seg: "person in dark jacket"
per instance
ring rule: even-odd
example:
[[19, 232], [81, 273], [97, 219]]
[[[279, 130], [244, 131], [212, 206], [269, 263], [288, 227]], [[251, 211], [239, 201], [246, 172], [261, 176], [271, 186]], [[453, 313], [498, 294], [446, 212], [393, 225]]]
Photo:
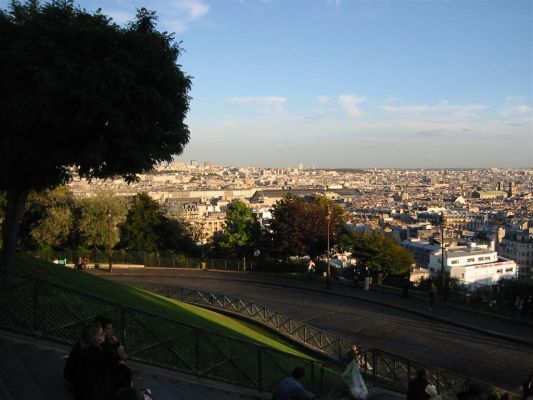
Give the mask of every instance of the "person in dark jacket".
[[429, 384], [429, 373], [424, 369], [422, 369], [417, 372], [417, 377], [409, 381], [408, 386], [407, 400], [429, 400], [432, 396], [426, 392], [426, 389]]

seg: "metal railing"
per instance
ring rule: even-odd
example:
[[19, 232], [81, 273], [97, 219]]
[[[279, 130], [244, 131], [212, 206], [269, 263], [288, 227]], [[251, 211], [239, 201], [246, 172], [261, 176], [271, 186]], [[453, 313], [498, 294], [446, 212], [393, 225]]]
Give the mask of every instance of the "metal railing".
[[[294, 320], [284, 314], [273, 311], [264, 306], [236, 297], [203, 290], [193, 289], [151, 283], [135, 282], [135, 286], [147, 291], [193, 304], [227, 312], [252, 320], [275, 331], [288, 338], [326, 356], [332, 360], [329, 364], [333, 368], [338, 371], [342, 370], [342, 365], [347, 359], [345, 354], [349, 346], [340, 338], [299, 321]], [[407, 392], [408, 381], [416, 376], [417, 371], [423, 368], [428, 369], [432, 375], [432, 382], [444, 399], [455, 398], [457, 392], [462, 391], [472, 378], [463, 376], [434, 367], [429, 367], [417, 362], [377, 349], [368, 349], [361, 353], [358, 359], [361, 370], [370, 385], [384, 387], [403, 393]], [[484, 384], [500, 396], [505, 393], [512, 399], [519, 396], [513, 393]]]
[[290, 374], [297, 365], [305, 369], [305, 384], [313, 390], [326, 396], [337, 388], [340, 381], [339, 370], [335, 371], [335, 366], [311, 359], [289, 354], [239, 339], [210, 332], [202, 328], [135, 309], [65, 287], [24, 275], [0, 272], [0, 315], [0, 328], [65, 344], [72, 344], [79, 340], [82, 327], [99, 315], [105, 315], [114, 320], [116, 329], [128, 351], [130, 359], [202, 377], [260, 390], [274, 391], [282, 378]]

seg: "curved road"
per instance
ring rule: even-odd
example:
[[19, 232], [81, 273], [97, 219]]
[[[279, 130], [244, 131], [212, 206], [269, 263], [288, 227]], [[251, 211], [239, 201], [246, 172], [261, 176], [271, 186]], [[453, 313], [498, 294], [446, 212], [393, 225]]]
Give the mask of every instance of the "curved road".
[[[517, 390], [521, 383], [533, 370], [533, 347], [494, 337], [379, 304], [371, 303], [360, 299], [340, 297], [303, 289], [274, 286], [276, 278], [257, 275], [240, 275], [229, 273], [209, 271], [178, 270], [172, 272], [172, 276], [128, 276], [124, 275], [107, 277], [128, 283], [139, 281], [201, 289], [241, 297], [285, 314], [294, 319], [302, 321], [366, 348], [376, 348], [429, 365], [438, 367], [483, 380], [508, 389]], [[278, 280], [282, 284], [287, 284], [287, 280]], [[529, 329], [517, 325], [517, 329]]]

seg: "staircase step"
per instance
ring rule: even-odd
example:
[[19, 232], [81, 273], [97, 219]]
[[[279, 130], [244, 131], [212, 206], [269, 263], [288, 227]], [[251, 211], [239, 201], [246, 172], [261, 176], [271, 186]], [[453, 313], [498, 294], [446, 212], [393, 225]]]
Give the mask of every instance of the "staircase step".
[[45, 399], [50, 400], [69, 400], [71, 397], [61, 376], [49, 369], [40, 357], [35, 347], [28, 344], [18, 344], [12, 347], [22, 364]]
[[2, 354], [2, 360], [0, 363], [0, 376], [12, 400], [46, 400], [41, 393], [17, 357], [13, 347], [14, 342], [1, 338], [0, 339], [0, 354]]

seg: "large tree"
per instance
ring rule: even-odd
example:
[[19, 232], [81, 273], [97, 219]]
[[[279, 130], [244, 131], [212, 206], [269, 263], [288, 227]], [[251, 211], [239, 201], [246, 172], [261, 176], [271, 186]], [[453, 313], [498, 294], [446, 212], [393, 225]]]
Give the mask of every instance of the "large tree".
[[337, 242], [345, 226], [345, 219], [344, 210], [322, 196], [304, 199], [289, 194], [275, 204], [272, 210], [271, 232], [272, 242], [272, 252], [282, 257], [287, 257], [293, 255], [303, 255], [317, 256], [326, 252], [328, 236], [328, 212], [329, 214], [329, 231], [330, 247], [333, 248]]
[[140, 9], [135, 20], [124, 28], [119, 26], [101, 12], [91, 13], [81, 9], [68, 0], [58, 0], [42, 5], [36, 0], [29, 0], [23, 4], [13, 2], [9, 11], [0, 11], [0, 125], [2, 132], [0, 139], [0, 190], [7, 193], [6, 215], [3, 230], [2, 267], [13, 267], [18, 227], [29, 191], [54, 187], [69, 180], [74, 173], [87, 178], [102, 178], [121, 176], [128, 181], [135, 179], [135, 174], [148, 171], [158, 162], [170, 161], [173, 155], [181, 153], [189, 138], [189, 130], [184, 121], [189, 105], [190, 79], [176, 62], [181, 50], [171, 35], [156, 31], [154, 13]]
[[408, 272], [410, 267], [415, 262], [412, 253], [398, 245], [393, 239], [376, 232], [364, 234], [352, 232], [349, 236], [352, 241], [352, 253], [359, 261], [368, 266], [370, 270], [377, 272], [380, 283], [390, 274], [400, 275]]
[[114, 247], [119, 241], [119, 233], [116, 226], [124, 222], [128, 209], [128, 198], [116, 196], [108, 192], [102, 192], [91, 198], [85, 198], [77, 200], [77, 211], [76, 232], [81, 245], [93, 249], [107, 249], [109, 246]]
[[219, 244], [221, 248], [232, 255], [241, 257], [244, 256], [252, 256], [258, 245], [260, 238], [261, 228], [259, 223], [249, 207], [240, 200], [234, 200], [228, 206], [226, 212], [226, 221], [223, 232], [219, 237]]

